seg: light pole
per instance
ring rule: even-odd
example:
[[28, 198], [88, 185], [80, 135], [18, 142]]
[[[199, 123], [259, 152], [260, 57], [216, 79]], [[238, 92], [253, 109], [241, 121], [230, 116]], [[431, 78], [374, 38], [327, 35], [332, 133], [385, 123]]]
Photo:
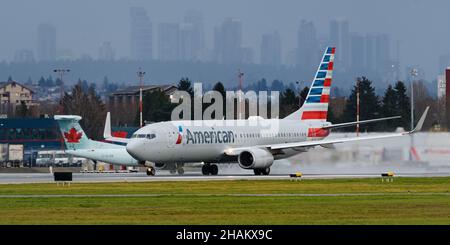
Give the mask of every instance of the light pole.
[[414, 126], [414, 81], [416, 76], [417, 78], [418, 74], [418, 70], [415, 68], [414, 67], [411, 71], [411, 80], [410, 84], [411, 92], [411, 130], [413, 130]]
[[[412, 68], [410, 73], [411, 77], [410, 87], [411, 91], [411, 132], [414, 128], [414, 82], [415, 78], [418, 76], [418, 69], [414, 68]], [[412, 134], [410, 134], [411, 143], [410, 150], [410, 160], [413, 161], [413, 151], [415, 151], [414, 146], [414, 135]]]
[[[238, 69], [239, 87], [239, 105], [239, 118], [237, 119], [243, 119], [242, 116], [242, 110], [243, 110], [242, 106], [243, 98], [242, 99], [243, 91], [243, 79], [244, 73], [239, 69]], [[244, 109], [245, 107], [245, 101], [244, 103]]]
[[[360, 116], [360, 80], [358, 77], [356, 84], [356, 94], [357, 98], [356, 105], [356, 121], [359, 122]], [[359, 137], [360, 126], [359, 123], [356, 126], [356, 136]]]
[[60, 104], [59, 113], [62, 114], [63, 114], [63, 106], [64, 88], [63, 75], [66, 73], [70, 72], [70, 69], [67, 69], [62, 68], [58, 69], [54, 69], [53, 72], [58, 73], [60, 80], [61, 84], [60, 89]]
[[140, 120], [140, 127], [144, 126], [143, 125], [143, 119], [142, 110], [143, 112], [142, 100], [143, 94], [142, 96], [143, 88], [143, 79], [146, 72], [141, 70], [140, 66], [139, 68], [139, 72], [138, 70], [137, 75], [139, 77], [140, 83], [140, 89], [139, 102]]

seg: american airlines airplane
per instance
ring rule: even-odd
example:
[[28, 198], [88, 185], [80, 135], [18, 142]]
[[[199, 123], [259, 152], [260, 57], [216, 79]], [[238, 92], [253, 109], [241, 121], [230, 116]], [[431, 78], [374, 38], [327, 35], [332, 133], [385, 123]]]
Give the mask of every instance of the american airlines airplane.
[[271, 167], [276, 160], [287, 158], [306, 151], [316, 146], [331, 148], [337, 143], [404, 136], [420, 130], [428, 112], [427, 108], [413, 131], [375, 136], [334, 139], [326, 139], [331, 129], [397, 118], [399, 117], [384, 118], [337, 124], [327, 123], [327, 117], [335, 51], [335, 47], [328, 47], [325, 51], [303, 106], [298, 110], [282, 119], [264, 119], [260, 117], [251, 117], [247, 120], [224, 120], [170, 121], [151, 124], [143, 127], [136, 131], [130, 139], [124, 140], [105, 135], [108, 140], [126, 142], [126, 151], [143, 165], [147, 161], [154, 162], [160, 165], [178, 163], [203, 162], [202, 173], [206, 175], [218, 175], [218, 163], [237, 162], [241, 168], [253, 170], [255, 175], [269, 175]]

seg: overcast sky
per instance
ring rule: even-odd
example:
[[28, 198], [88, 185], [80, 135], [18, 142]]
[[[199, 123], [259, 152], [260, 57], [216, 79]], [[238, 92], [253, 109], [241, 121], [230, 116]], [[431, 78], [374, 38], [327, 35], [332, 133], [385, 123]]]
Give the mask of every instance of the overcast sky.
[[[258, 57], [261, 34], [278, 29], [282, 37], [284, 54], [295, 47], [297, 29], [301, 19], [314, 21], [319, 34], [327, 37], [329, 30], [329, 20], [334, 19], [348, 19], [351, 31], [360, 33], [381, 32], [390, 34], [392, 41], [400, 40], [401, 67], [413, 64], [417, 64], [425, 69], [427, 79], [436, 78], [438, 55], [450, 52], [450, 1], [442, 0], [379, 0], [375, 1], [355, 0], [314, 0], [309, 1], [291, 0], [166, 0], [49, 0], [0, 0], [0, 60], [13, 60], [15, 50], [23, 48], [31, 49], [36, 52], [36, 40], [37, 26], [41, 23], [52, 23], [57, 27], [58, 49], [68, 49], [78, 56], [85, 53], [97, 58], [99, 45], [105, 41], [111, 41], [113, 47], [116, 51], [116, 58], [129, 57], [129, 6], [143, 6], [147, 11], [153, 23], [181, 21], [186, 10], [193, 9], [202, 11], [204, 15], [206, 46], [211, 47], [213, 27], [221, 22], [227, 17], [234, 17], [242, 20], [244, 45], [253, 47]], [[157, 31], [154, 26], [154, 36]]]

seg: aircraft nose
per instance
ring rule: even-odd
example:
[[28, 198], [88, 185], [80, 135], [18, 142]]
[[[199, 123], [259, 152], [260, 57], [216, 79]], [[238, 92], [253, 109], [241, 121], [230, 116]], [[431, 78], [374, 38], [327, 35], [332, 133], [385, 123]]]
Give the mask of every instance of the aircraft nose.
[[144, 159], [143, 158], [143, 151], [141, 150], [142, 146], [142, 142], [139, 141], [141, 140], [131, 140], [131, 141], [127, 143], [126, 148], [127, 152], [134, 158], [138, 160], [146, 160]]

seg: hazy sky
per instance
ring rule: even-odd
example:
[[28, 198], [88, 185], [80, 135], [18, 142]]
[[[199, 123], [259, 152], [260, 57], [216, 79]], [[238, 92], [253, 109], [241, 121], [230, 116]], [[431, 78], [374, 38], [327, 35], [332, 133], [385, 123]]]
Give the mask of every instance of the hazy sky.
[[[287, 0], [173, 0], [70, 0], [0, 0], [0, 60], [13, 60], [15, 50], [22, 48], [32, 49], [36, 53], [36, 40], [37, 26], [41, 23], [52, 23], [57, 27], [58, 49], [68, 49], [73, 51], [75, 55], [88, 54], [95, 58], [98, 56], [98, 48], [103, 41], [111, 41], [113, 47], [116, 51], [116, 58], [129, 57], [129, 6], [144, 6], [153, 23], [181, 21], [186, 10], [193, 9], [202, 11], [204, 15], [206, 45], [210, 48], [212, 44], [212, 29], [227, 17], [234, 17], [242, 20], [244, 45], [253, 47], [258, 58], [261, 34], [278, 29], [282, 37], [284, 54], [295, 47], [297, 29], [301, 19], [313, 20], [320, 36], [327, 36], [329, 31], [329, 20], [338, 18], [349, 20], [351, 31], [360, 33], [381, 32], [390, 34], [392, 41], [400, 40], [401, 67], [417, 63], [426, 70], [426, 78], [432, 79], [436, 78], [438, 55], [450, 52], [450, 1], [442, 0], [379, 0], [375, 1], [355, 0], [317, 0], [313, 1]], [[154, 25], [154, 35], [157, 33]]]

